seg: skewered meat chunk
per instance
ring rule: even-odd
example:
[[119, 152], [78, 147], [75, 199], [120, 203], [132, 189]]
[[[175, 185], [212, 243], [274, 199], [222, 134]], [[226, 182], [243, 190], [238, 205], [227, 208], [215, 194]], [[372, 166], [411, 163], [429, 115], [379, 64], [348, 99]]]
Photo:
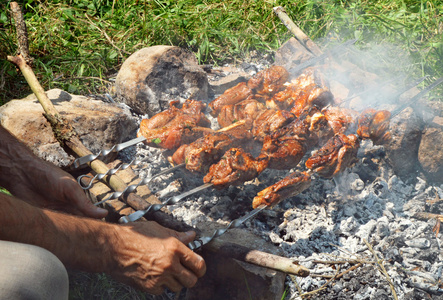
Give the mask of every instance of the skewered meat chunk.
[[248, 99], [234, 105], [225, 105], [220, 111], [217, 118], [218, 122], [221, 127], [225, 127], [231, 124], [241, 120], [245, 120], [248, 126], [251, 128], [254, 120], [263, 112], [266, 110], [265, 105], [253, 99]]
[[277, 93], [270, 99], [266, 101], [267, 107], [270, 108], [278, 108], [280, 109], [289, 110], [297, 116], [301, 114], [302, 110], [307, 106], [317, 106], [321, 108], [333, 102], [333, 96], [328, 87], [326, 82], [320, 74], [320, 73], [315, 70], [310, 68], [290, 83], [281, 91]]
[[202, 112], [205, 108], [205, 104], [200, 101], [187, 99], [183, 104], [181, 108], [179, 108], [179, 101], [170, 101], [168, 109], [157, 114], [148, 119], [143, 119], [140, 126], [144, 129], [157, 129], [165, 126], [172, 121], [178, 116], [183, 115], [189, 116], [190, 121], [200, 126], [206, 127], [210, 126], [210, 122]]
[[294, 115], [292, 113], [282, 110], [269, 109], [264, 111], [254, 120], [252, 132], [256, 140], [262, 141], [265, 136], [270, 134], [279, 128], [280, 128], [289, 123], [294, 119]]
[[290, 110], [294, 115], [299, 116], [303, 111], [307, 107], [311, 107], [316, 106], [322, 108], [329, 104], [333, 102], [333, 96], [331, 92], [325, 87], [312, 84], [303, 89], [300, 93], [295, 100], [293, 105]]
[[326, 120], [322, 114], [318, 112], [317, 108], [313, 107], [311, 108], [306, 108], [302, 115], [288, 124], [265, 136], [264, 139], [262, 149], [259, 157], [269, 156], [269, 163], [268, 168], [275, 169], [291, 169], [298, 165], [298, 164], [308, 149], [318, 143], [318, 139], [323, 136], [324, 128], [328, 129]]
[[158, 113], [151, 118], [142, 120], [140, 124], [140, 129], [136, 136], [144, 136], [147, 140], [144, 142], [150, 146], [168, 149], [174, 149], [178, 147], [182, 144], [189, 143], [213, 131], [209, 126], [211, 123], [201, 111], [204, 107], [204, 103], [194, 100], [187, 100], [180, 110], [177, 106], [179, 101], [172, 101], [168, 110]]
[[265, 136], [262, 149], [260, 154], [257, 158], [268, 158], [269, 160], [268, 168], [272, 169], [276, 169], [285, 170], [293, 168], [298, 165], [298, 164], [303, 157], [306, 152], [306, 148], [305, 143], [300, 141], [296, 138], [292, 137], [282, 137], [277, 139], [273, 139], [269, 136]]
[[178, 164], [185, 163], [188, 170], [196, 172], [201, 172], [205, 173], [208, 172], [210, 165], [218, 161], [227, 150], [233, 147], [239, 147], [251, 145], [252, 144], [247, 142], [252, 139], [252, 135], [249, 131], [243, 130], [242, 132], [238, 131], [232, 134], [224, 132], [216, 132], [205, 136], [187, 145], [182, 145], [172, 156], [173, 161]]
[[253, 198], [252, 206], [254, 209], [263, 204], [270, 206], [274, 206], [286, 199], [301, 193], [309, 187], [311, 183], [311, 176], [306, 172], [293, 172], [281, 180], [259, 192], [256, 197]]
[[305, 166], [325, 178], [331, 178], [338, 173], [341, 172], [353, 164], [357, 161], [357, 153], [360, 145], [358, 137], [354, 134], [346, 135], [339, 133], [333, 137], [321, 148], [306, 161]]
[[212, 110], [210, 115], [217, 116], [224, 105], [233, 105], [245, 100], [250, 96], [253, 95], [252, 89], [247, 86], [246, 82], [242, 82], [227, 90], [221, 95], [212, 101], [208, 105]]
[[204, 183], [212, 183], [216, 189], [221, 189], [229, 185], [239, 185], [256, 177], [267, 167], [268, 162], [267, 158], [260, 159], [256, 159], [250, 154], [239, 148], [232, 148], [226, 152], [217, 164], [213, 164], [203, 179]]
[[348, 129], [353, 132], [356, 121], [356, 117], [359, 113], [350, 109], [337, 107], [333, 106], [326, 106], [322, 111], [334, 133], [334, 134], [339, 133], [345, 133]]
[[361, 138], [366, 139], [371, 139], [374, 145], [380, 145], [385, 143], [390, 140], [391, 136], [389, 131], [389, 121], [391, 116], [390, 112], [385, 110], [379, 111], [372, 109], [367, 109], [363, 111], [358, 120], [358, 126], [357, 133]]
[[255, 93], [262, 95], [272, 95], [284, 88], [284, 83], [288, 80], [289, 76], [288, 71], [284, 67], [280, 66], [272, 66], [268, 68], [259, 72], [250, 79], [248, 80], [247, 85], [249, 88], [255, 91]]

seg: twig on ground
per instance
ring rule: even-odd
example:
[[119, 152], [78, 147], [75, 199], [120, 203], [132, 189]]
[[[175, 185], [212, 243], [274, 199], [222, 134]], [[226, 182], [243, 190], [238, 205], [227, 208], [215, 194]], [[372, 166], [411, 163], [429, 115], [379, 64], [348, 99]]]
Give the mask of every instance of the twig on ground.
[[390, 287], [392, 293], [395, 300], [398, 300], [394, 285], [381, 260], [380, 260], [370, 244], [364, 239], [364, 243], [366, 244], [368, 248], [375, 258], [376, 260], [376, 262], [379, 268], [378, 268], [387, 281]]

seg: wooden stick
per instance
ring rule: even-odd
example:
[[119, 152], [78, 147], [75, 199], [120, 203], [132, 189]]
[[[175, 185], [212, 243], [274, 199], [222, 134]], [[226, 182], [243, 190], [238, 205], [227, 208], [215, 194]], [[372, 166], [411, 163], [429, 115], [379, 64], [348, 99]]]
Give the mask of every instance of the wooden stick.
[[219, 239], [214, 239], [204, 247], [204, 248], [222, 255], [259, 266], [264, 267], [285, 273], [302, 277], [306, 277], [311, 273], [308, 269], [300, 265], [294, 264], [294, 262], [287, 258], [255, 250], [236, 244], [223, 242]]
[[319, 47], [296, 25], [290, 18], [283, 7], [279, 6], [273, 8], [274, 13], [279, 17], [282, 22], [287, 28], [294, 36], [305, 48], [316, 56], [320, 55], [323, 53]]
[[10, 5], [15, 23], [17, 34], [17, 39], [19, 52], [23, 57], [27, 64], [32, 65], [33, 61], [32, 57], [29, 55], [28, 34], [26, 24], [24, 20], [22, 12], [17, 2], [11, 2]]

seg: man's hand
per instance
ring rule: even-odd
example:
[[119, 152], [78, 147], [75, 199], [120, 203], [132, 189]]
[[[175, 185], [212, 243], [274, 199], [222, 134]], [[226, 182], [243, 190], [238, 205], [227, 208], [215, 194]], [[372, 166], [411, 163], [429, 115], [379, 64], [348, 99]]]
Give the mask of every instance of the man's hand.
[[181, 233], [165, 228], [154, 222], [137, 222], [127, 226], [120, 226], [121, 229], [116, 236], [114, 260], [116, 264], [114, 268], [111, 272], [111, 275], [118, 280], [146, 291], [153, 294], [161, 294], [166, 287], [175, 292], [179, 292], [184, 287], [189, 288], [195, 285], [198, 278], [203, 276], [207, 270], [203, 258], [192, 251], [185, 244], [190, 242], [196, 237], [193, 231]]
[[204, 275], [206, 268], [203, 258], [192, 251], [185, 245], [195, 238], [195, 232], [181, 233], [165, 228], [154, 222], [136, 222], [129, 225], [120, 225], [107, 223], [102, 221], [65, 214], [49, 210], [41, 209], [8, 195], [0, 193], [0, 202], [3, 206], [0, 210], [0, 239], [5, 240], [36, 245], [44, 248], [55, 254], [67, 267], [88, 272], [104, 272], [110, 274], [118, 280], [154, 294], [161, 294], [165, 288], [177, 292], [184, 287], [192, 287], [196, 282], [198, 278]]

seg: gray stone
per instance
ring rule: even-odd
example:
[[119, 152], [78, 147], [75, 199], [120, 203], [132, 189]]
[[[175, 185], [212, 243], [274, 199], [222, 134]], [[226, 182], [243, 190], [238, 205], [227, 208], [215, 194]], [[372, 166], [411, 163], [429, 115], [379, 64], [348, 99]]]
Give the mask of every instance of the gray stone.
[[407, 179], [416, 174], [418, 165], [418, 152], [424, 124], [421, 118], [416, 114], [414, 110], [410, 108], [407, 108], [398, 115], [391, 119], [391, 124], [390, 126], [392, 138], [389, 143], [385, 146], [388, 160], [394, 171], [399, 177]]
[[[137, 127], [137, 121], [131, 116], [128, 108], [120, 104], [106, 103], [82, 96], [72, 95], [59, 89], [47, 90], [48, 96], [61, 116], [67, 120], [78, 134], [83, 144], [94, 153], [103, 149], [107, 149], [132, 137]], [[51, 126], [43, 115], [44, 111], [33, 93], [26, 98], [19, 100], [13, 100], [0, 107], [0, 121], [3, 126], [34, 151], [36, 155], [61, 167], [65, 167], [74, 161], [74, 157], [66, 153], [54, 137]]]
[[419, 146], [418, 153], [418, 160], [427, 178], [431, 180], [439, 183], [443, 183], [443, 150], [441, 146], [443, 139], [443, 117], [436, 116], [427, 126], [423, 133], [421, 141]]
[[200, 67], [194, 54], [179, 47], [158, 45], [142, 49], [132, 54], [123, 64], [117, 75], [116, 82], [116, 89], [117, 97], [137, 112], [141, 114], [147, 114], [151, 116], [169, 107], [168, 103], [172, 100], [184, 100], [189, 98], [196, 100], [206, 100], [208, 97], [209, 86], [206, 72]]

